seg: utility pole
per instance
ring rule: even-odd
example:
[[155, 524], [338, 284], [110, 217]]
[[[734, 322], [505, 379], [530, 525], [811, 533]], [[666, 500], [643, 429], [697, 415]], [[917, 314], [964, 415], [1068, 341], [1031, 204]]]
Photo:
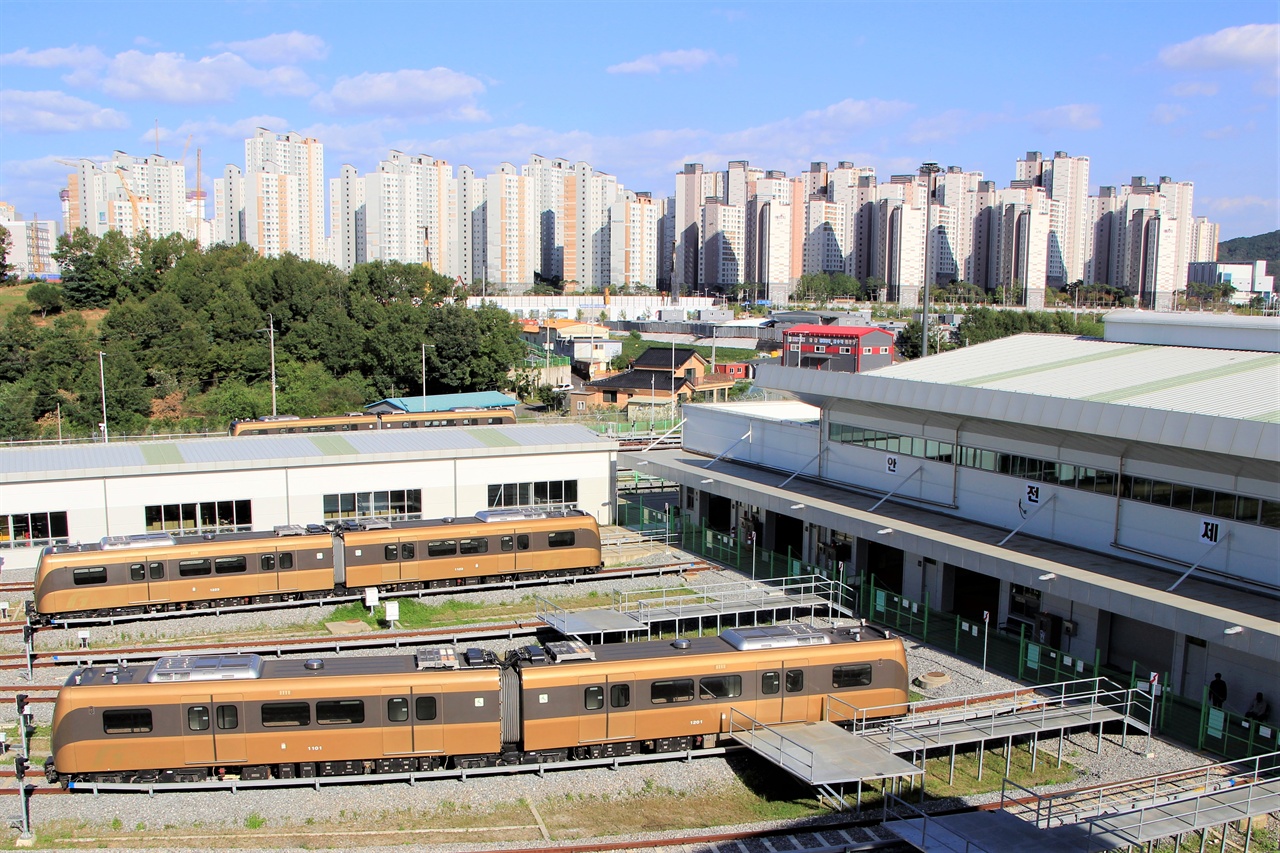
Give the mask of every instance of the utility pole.
[[926, 224], [923, 293], [922, 330], [921, 355], [925, 358], [929, 353], [929, 324], [930, 264], [931, 257], [930, 252], [932, 221], [932, 205], [935, 175], [942, 170], [936, 162], [926, 162], [920, 168], [920, 173], [925, 175], [927, 183], [926, 206]]
[[271, 380], [272, 417], [277, 417], [277, 399], [276, 366], [274, 350], [274, 320], [272, 312], [268, 312], [269, 326], [265, 329], [259, 329], [258, 332], [266, 331], [269, 335]]
[[100, 379], [100, 386], [102, 409], [102, 422], [101, 426], [104, 442], [104, 444], [109, 443], [105, 390], [105, 379], [104, 362], [105, 352], [99, 351]]

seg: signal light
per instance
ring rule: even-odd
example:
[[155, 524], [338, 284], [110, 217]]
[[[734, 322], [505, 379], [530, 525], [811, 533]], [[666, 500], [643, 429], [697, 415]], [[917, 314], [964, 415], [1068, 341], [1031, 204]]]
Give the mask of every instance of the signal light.
[[15, 757], [14, 762], [15, 776], [20, 781], [24, 778], [29, 768], [29, 760], [25, 757], [20, 755]]

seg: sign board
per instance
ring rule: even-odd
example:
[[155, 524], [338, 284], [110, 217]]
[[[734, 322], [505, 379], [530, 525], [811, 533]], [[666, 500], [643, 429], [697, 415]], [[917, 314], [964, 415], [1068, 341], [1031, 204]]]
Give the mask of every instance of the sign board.
[[385, 606], [385, 618], [388, 623], [393, 623], [399, 620], [399, 601], [388, 601]]
[[885, 469], [887, 474], [896, 474], [898, 469], [898, 456], [890, 455], [885, 457]]
[[1212, 544], [1216, 544], [1219, 540], [1222, 531], [1220, 522], [1218, 520], [1209, 518], [1203, 518], [1199, 520], [1199, 538], [1201, 542]]
[[373, 586], [365, 589], [365, 603], [368, 608], [375, 608], [379, 602], [379, 590]]

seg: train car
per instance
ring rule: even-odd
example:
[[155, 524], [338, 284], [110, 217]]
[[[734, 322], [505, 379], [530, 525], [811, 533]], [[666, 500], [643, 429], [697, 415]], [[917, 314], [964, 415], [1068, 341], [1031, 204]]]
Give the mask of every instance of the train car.
[[244, 779], [291, 778], [413, 771], [442, 767], [448, 758], [500, 752], [499, 669], [490, 659], [459, 669], [438, 668], [453, 653], [437, 649], [416, 655], [304, 660], [265, 660], [256, 655], [162, 658], [150, 667], [91, 667], [75, 671], [59, 694], [54, 709], [51, 754], [44, 769], [50, 782], [197, 782], [229, 776]]
[[46, 775], [51, 782], [203, 781], [212, 778], [281, 779], [403, 772], [440, 768], [508, 765], [673, 751], [712, 746], [728, 739], [730, 717], [744, 714], [764, 723], [822, 720], [828, 694], [860, 707], [907, 710], [906, 652], [901, 639], [861, 639], [871, 632], [777, 626], [730, 630], [719, 637], [590, 647], [575, 640], [525, 647], [501, 662], [482, 650], [422, 649], [414, 656], [268, 661], [254, 655], [166, 658], [144, 667], [95, 666], [74, 671], [56, 700]]
[[765, 724], [822, 720], [827, 695], [862, 708], [906, 711], [908, 683], [905, 649], [901, 638], [862, 638], [871, 631], [833, 631], [783, 625], [725, 630], [719, 637], [587, 647], [577, 643], [551, 644], [549, 660], [521, 662], [522, 750], [550, 758], [600, 757], [681, 750], [720, 742], [729, 732], [730, 709]]
[[47, 624], [56, 618], [115, 617], [185, 609], [267, 603], [310, 597], [322, 597], [370, 587], [394, 591], [462, 586], [526, 576], [536, 578], [596, 572], [603, 565], [599, 529], [594, 517], [580, 510], [485, 510], [472, 517], [396, 522], [374, 519], [349, 520], [336, 524], [332, 531], [322, 525], [287, 525], [273, 531], [177, 537], [164, 533], [102, 539], [99, 543], [45, 547], [36, 568], [32, 623]]
[[278, 601], [305, 595], [327, 593], [334, 587], [334, 543], [332, 534], [320, 525], [309, 531], [301, 527], [286, 527], [277, 531], [177, 537], [165, 533], [105, 538], [94, 544], [49, 546], [43, 549], [36, 568], [31, 621], [46, 624], [54, 617], [122, 616], [199, 606], [211, 606]]
[[267, 416], [255, 420], [233, 421], [229, 429], [230, 436], [286, 434], [301, 434], [390, 429], [470, 426], [516, 424], [515, 411], [510, 408], [493, 409], [458, 409], [440, 412], [420, 413], [401, 412], [377, 414], [358, 412], [335, 416], [319, 416], [303, 418], [289, 415]]
[[593, 517], [580, 510], [484, 510], [469, 518], [449, 518], [426, 522], [403, 522], [374, 526], [345, 534], [341, 553], [346, 587], [380, 586], [394, 590], [436, 588], [528, 577], [538, 578], [595, 572], [603, 565], [598, 526]]

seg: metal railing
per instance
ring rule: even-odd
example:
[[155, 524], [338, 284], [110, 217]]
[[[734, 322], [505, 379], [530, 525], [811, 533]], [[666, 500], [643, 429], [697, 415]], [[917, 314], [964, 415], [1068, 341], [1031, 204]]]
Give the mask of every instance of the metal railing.
[[[1139, 811], [1180, 800], [1201, 799], [1216, 792], [1245, 785], [1251, 786], [1245, 801], [1246, 807], [1252, 804], [1254, 791], [1258, 783], [1276, 778], [1276, 771], [1280, 764], [1280, 752], [1273, 752], [1250, 759], [1215, 763], [1190, 770], [1173, 771], [1145, 778], [1104, 785], [1081, 791], [1039, 794], [1005, 778], [1001, 793], [1001, 808], [1035, 824], [1040, 829], [1095, 820], [1104, 816]], [[1201, 809], [1198, 801], [1193, 815], [1198, 824]], [[1139, 835], [1145, 823], [1145, 815], [1140, 815], [1138, 829]]]
[[[814, 751], [733, 707], [730, 707], [727, 733], [736, 737], [739, 732], [744, 733], [746, 737], [737, 739], [752, 750], [770, 759], [780, 767], [808, 781], [812, 781], [814, 766]], [[745, 720], [749, 725], [739, 723], [738, 718]]]
[[[919, 817], [920, 823], [919, 843], [912, 841], [908, 842], [922, 850], [929, 850], [928, 840], [930, 828], [933, 818], [917, 807], [898, 796], [894, 792], [885, 790], [883, 801], [884, 806], [882, 818], [882, 823], [886, 823], [891, 810], [895, 812], [900, 808]], [[962, 836], [952, 830], [947, 830], [950, 835], [964, 839], [963, 853], [998, 853], [980, 845], [976, 842]], [[945, 849], [954, 851], [956, 847], [948, 845]]]

